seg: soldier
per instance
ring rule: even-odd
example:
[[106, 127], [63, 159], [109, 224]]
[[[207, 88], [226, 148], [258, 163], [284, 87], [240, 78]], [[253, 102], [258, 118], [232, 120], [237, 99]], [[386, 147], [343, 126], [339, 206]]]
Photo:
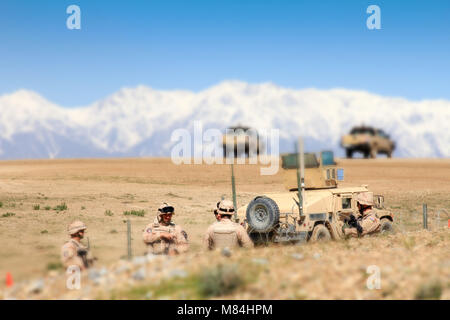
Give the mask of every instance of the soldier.
[[174, 224], [171, 220], [174, 213], [174, 207], [164, 202], [158, 209], [159, 212], [157, 217], [154, 222], [147, 225], [143, 233], [143, 241], [148, 245], [148, 253], [157, 254], [176, 255], [187, 251], [189, 246], [187, 233], [179, 226]]
[[73, 221], [68, 227], [68, 233], [71, 239], [62, 246], [61, 255], [61, 259], [64, 266], [66, 269], [70, 266], [78, 266], [80, 270], [84, 270], [92, 266], [94, 260], [91, 256], [88, 248], [81, 244], [80, 240], [83, 239], [85, 232], [87, 228], [83, 222], [79, 221]]
[[216, 219], [218, 221], [220, 221], [221, 216], [220, 215], [218, 211], [219, 206], [220, 202], [221, 201], [217, 202], [216, 206], [213, 211]]
[[357, 197], [357, 203], [360, 215], [356, 219], [352, 214], [350, 217], [350, 222], [351, 228], [344, 229], [344, 233], [346, 236], [359, 237], [379, 232], [381, 227], [380, 221], [376, 213], [372, 208], [373, 204], [373, 197], [371, 193], [366, 192], [362, 193], [359, 193]]
[[224, 248], [226, 247], [231, 248], [238, 247], [253, 248], [253, 243], [244, 228], [240, 225], [231, 221], [231, 216], [234, 211], [234, 207], [232, 202], [228, 200], [222, 200], [218, 205], [218, 221], [212, 224], [207, 230], [204, 240], [204, 247], [208, 250], [213, 250], [217, 248]]

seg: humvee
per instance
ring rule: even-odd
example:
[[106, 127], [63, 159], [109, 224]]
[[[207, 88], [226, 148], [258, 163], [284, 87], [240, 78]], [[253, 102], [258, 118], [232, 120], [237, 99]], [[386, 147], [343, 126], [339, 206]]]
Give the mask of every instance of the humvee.
[[242, 126], [236, 126], [227, 128], [225, 133], [222, 138], [222, 142], [223, 152], [224, 157], [228, 157], [232, 153], [234, 158], [244, 155], [248, 157], [252, 154], [260, 155], [261, 142], [257, 131], [248, 127]]
[[344, 135], [341, 139], [341, 145], [346, 151], [347, 158], [352, 158], [354, 152], [362, 152], [365, 158], [376, 158], [377, 154], [386, 154], [388, 158], [392, 158], [392, 153], [395, 148], [395, 144], [383, 130], [365, 126], [353, 127], [348, 135]]
[[[304, 177], [300, 185], [297, 173], [298, 163], [298, 154], [290, 154], [282, 155], [281, 160], [285, 186], [289, 192], [279, 193], [267, 193], [256, 197], [250, 202], [237, 210], [238, 218], [243, 224], [253, 241], [257, 244], [272, 242], [279, 243], [299, 243], [309, 241], [314, 241], [344, 238], [343, 227], [347, 222], [351, 214], [357, 216], [358, 212], [356, 198], [359, 193], [369, 192], [367, 185], [348, 187], [339, 187], [338, 182], [344, 180], [344, 170], [337, 167], [331, 150], [320, 153], [319, 159], [314, 153], [305, 153], [304, 158]], [[374, 208], [382, 222], [382, 232], [392, 230], [393, 215], [384, 208], [384, 196], [374, 196], [375, 204]]]

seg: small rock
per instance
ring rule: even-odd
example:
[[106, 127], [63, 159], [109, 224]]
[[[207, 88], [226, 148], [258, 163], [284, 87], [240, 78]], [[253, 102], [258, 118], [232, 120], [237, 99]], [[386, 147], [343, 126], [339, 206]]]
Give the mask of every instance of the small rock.
[[320, 253], [316, 253], [318, 252], [314, 253], [313, 257], [315, 258], [313, 259], [319, 259], [321, 257]]
[[299, 253], [294, 253], [290, 256], [293, 258], [297, 260], [302, 260], [304, 258], [303, 254]]
[[40, 279], [32, 283], [28, 290], [29, 293], [37, 294], [41, 292], [44, 288], [44, 280], [42, 279]]
[[221, 254], [226, 257], [231, 257], [232, 252], [231, 251], [228, 247], [226, 247], [222, 249]]
[[107, 275], [108, 274], [108, 270], [104, 267], [99, 271], [100, 276], [102, 277]]
[[129, 265], [125, 264], [122, 265], [116, 268], [115, 273], [118, 274], [128, 271], [130, 271], [130, 269], [131, 269]]
[[133, 279], [139, 281], [145, 280], [146, 276], [146, 271], [144, 267], [142, 267], [136, 271], [132, 276]]
[[90, 280], [94, 281], [101, 277], [100, 272], [96, 269], [91, 269], [90, 271], [89, 269], [88, 276], [89, 280]]
[[146, 263], [148, 260], [147, 256], [136, 256], [138, 257], [134, 257], [132, 262], [134, 266], [142, 265], [146, 264]]
[[187, 276], [187, 272], [184, 270], [179, 269], [176, 269], [172, 270], [169, 274], [169, 278], [176, 278], [174, 277], [185, 278]]
[[253, 258], [252, 261], [253, 263], [261, 265], [265, 265], [268, 264], [268, 260], [264, 258]]

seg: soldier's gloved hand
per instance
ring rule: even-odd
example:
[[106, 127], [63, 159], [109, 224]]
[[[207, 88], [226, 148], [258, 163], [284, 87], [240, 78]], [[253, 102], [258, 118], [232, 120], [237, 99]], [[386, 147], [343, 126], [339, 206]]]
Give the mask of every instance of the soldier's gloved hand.
[[349, 225], [353, 227], [357, 227], [357, 221], [354, 215], [352, 214], [351, 213], [350, 218], [348, 222]]
[[174, 237], [173, 235], [167, 232], [163, 232], [160, 234], [160, 238], [167, 241], [172, 241]]
[[363, 231], [363, 229], [360, 224], [356, 222], [356, 227], [358, 234], [361, 234]]

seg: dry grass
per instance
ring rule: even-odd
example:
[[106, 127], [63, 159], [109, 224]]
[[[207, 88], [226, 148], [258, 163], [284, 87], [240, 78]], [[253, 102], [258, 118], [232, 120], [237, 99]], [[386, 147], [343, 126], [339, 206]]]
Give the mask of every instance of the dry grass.
[[[168, 201], [176, 207], [175, 222], [183, 226], [189, 235], [192, 255], [200, 252], [203, 234], [208, 225], [215, 221], [211, 209], [222, 196], [231, 197], [230, 171], [228, 166], [175, 166], [166, 159], [120, 159], [116, 160], [78, 160], [8, 161], [0, 162], [1, 187], [0, 204], [0, 239], [5, 245], [0, 248], [0, 277], [10, 270], [17, 281], [45, 274], [59, 259], [60, 246], [66, 241], [66, 227], [73, 220], [80, 219], [88, 225], [87, 234], [94, 252], [101, 264], [110, 265], [126, 253], [126, 219], [131, 219], [133, 252], [137, 255], [145, 253], [145, 247], [140, 238], [145, 225], [152, 221], [161, 202]], [[303, 247], [263, 248], [254, 251], [242, 262], [252, 266], [252, 257], [266, 258], [270, 261], [254, 282], [247, 285], [245, 290], [232, 296], [244, 298], [352, 298], [407, 298], [436, 296], [436, 286], [427, 289], [429, 283], [435, 283], [435, 276], [441, 282], [441, 298], [446, 296], [449, 262], [448, 258], [449, 236], [446, 230], [448, 214], [441, 212], [439, 223], [435, 223], [438, 209], [450, 208], [450, 160], [377, 160], [349, 160], [339, 161], [346, 171], [344, 186], [368, 184], [372, 191], [385, 195], [386, 205], [394, 212], [396, 234], [366, 239], [334, 242], [324, 245], [310, 245]], [[258, 194], [269, 191], [284, 191], [281, 173], [274, 176], [259, 176], [259, 166], [237, 165], [235, 170], [239, 204], [244, 204]], [[366, 265], [379, 264], [383, 275], [382, 289], [373, 291], [365, 289]], [[440, 224], [443, 232], [422, 232], [422, 203], [428, 203], [430, 230], [436, 230]], [[146, 212], [145, 217], [119, 214], [119, 212]], [[303, 260], [292, 259], [291, 254], [300, 252], [305, 256]], [[320, 253], [320, 258], [314, 258], [314, 253]]]

